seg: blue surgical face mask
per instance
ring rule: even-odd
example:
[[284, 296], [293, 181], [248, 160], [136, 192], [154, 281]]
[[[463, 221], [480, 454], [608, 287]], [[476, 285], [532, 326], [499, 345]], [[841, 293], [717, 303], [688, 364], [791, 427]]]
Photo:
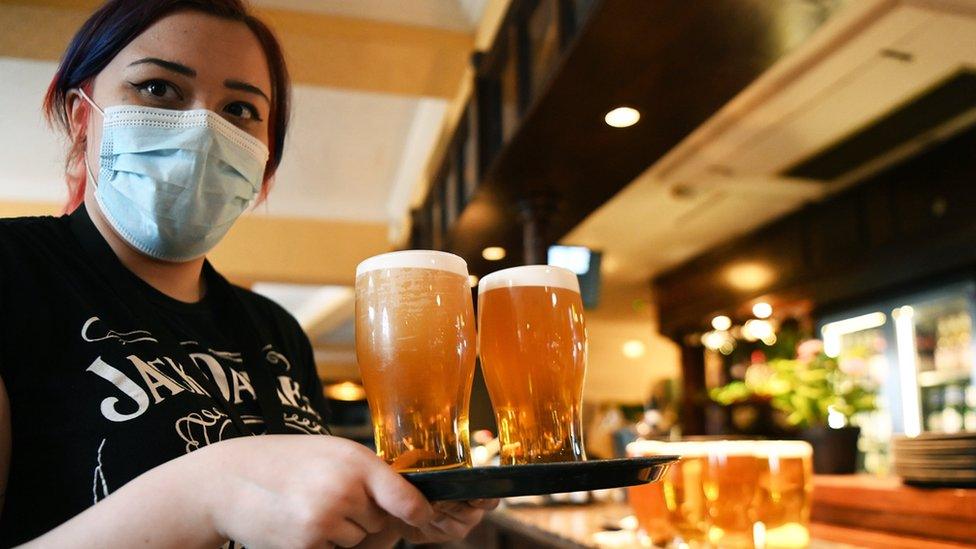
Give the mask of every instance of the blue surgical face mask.
[[214, 112], [205, 109], [184, 111], [127, 105], [107, 107], [103, 112], [82, 90], [78, 91], [103, 117], [99, 175], [96, 180], [89, 167], [88, 175], [95, 185], [95, 197], [105, 218], [126, 242], [144, 254], [161, 260], [179, 262], [203, 256], [216, 245], [250, 204], [260, 190], [269, 153], [267, 146]]

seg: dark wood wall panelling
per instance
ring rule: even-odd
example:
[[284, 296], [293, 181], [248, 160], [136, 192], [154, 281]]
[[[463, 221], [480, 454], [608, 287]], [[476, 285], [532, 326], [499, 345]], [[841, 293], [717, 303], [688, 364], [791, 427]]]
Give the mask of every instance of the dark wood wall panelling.
[[[950, 276], [957, 271], [968, 272], [976, 263], [976, 129], [972, 129], [914, 158], [891, 168], [820, 203], [812, 204], [756, 231], [715, 248], [657, 277], [653, 282], [660, 309], [662, 331], [677, 340], [687, 334], [707, 328], [709, 320], [714, 314], [736, 312], [744, 302], [763, 296], [785, 296], [808, 299], [821, 311], [929, 285], [931, 277]], [[770, 283], [748, 291], [734, 289], [727, 277], [730, 268], [744, 264], [763, 264], [773, 272]]]
[[[715, 248], [655, 278], [653, 285], [658, 300], [661, 331], [682, 345], [685, 427], [687, 434], [704, 433], [702, 408], [706, 403], [703, 375], [703, 350], [696, 339], [715, 314], [740, 312], [749, 301], [761, 297], [776, 302], [808, 301], [812, 304], [814, 316], [976, 275], [976, 127], [912, 159], [888, 169], [820, 203], [813, 204], [756, 231]], [[735, 265], [759, 263], [769, 268], [774, 275], [768, 283], [748, 291], [732, 288], [726, 274]]]
[[[494, 45], [487, 51], [472, 58], [477, 72], [475, 91], [425, 202], [414, 216], [410, 247], [445, 249], [463, 256], [477, 275], [524, 262], [521, 205], [549, 201], [557, 206], [549, 220], [546, 244], [559, 239], [700, 125], [785, 53], [809, 36], [840, 4], [794, 0], [713, 0], [706, 2], [666, 0], [513, 0]], [[609, 128], [602, 119], [607, 110], [623, 104], [639, 109], [643, 117], [637, 125], [625, 129]], [[489, 263], [480, 258], [482, 248], [498, 244], [510, 252], [504, 261]], [[445, 215], [443, 201], [453, 196], [443, 185], [461, 185], [456, 211]], [[798, 33], [786, 37], [780, 30], [785, 18]]]

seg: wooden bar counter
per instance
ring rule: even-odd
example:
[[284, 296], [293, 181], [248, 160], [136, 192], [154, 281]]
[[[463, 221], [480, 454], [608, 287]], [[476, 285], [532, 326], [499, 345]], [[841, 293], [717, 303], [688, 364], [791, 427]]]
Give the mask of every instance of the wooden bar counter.
[[[926, 489], [904, 486], [898, 478], [880, 478], [856, 475], [852, 476], [815, 476], [811, 531], [811, 547], [825, 549], [856, 548], [953, 549], [976, 546], [976, 489]], [[634, 549], [643, 546], [628, 532], [607, 532], [632, 512], [624, 503], [596, 503], [587, 505], [565, 505], [540, 507], [520, 506], [503, 507], [490, 514], [465, 542], [453, 546], [492, 549], [550, 548], [557, 549], [602, 549], [609, 548]]]

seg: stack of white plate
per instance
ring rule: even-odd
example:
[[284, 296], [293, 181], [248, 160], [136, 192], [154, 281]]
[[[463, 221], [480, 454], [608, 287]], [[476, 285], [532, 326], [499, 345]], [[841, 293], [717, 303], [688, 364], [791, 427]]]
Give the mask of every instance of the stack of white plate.
[[892, 449], [894, 472], [903, 478], [906, 483], [933, 486], [976, 486], [976, 432], [953, 434], [926, 433], [915, 437], [895, 436], [892, 441]]

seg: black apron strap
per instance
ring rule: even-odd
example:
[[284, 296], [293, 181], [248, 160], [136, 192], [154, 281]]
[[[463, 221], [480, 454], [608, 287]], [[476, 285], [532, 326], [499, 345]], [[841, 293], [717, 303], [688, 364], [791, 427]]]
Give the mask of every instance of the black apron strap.
[[[189, 376], [204, 389], [226, 415], [241, 435], [254, 434], [241, 417], [236, 407], [226, 399], [214, 381], [206, 376], [172, 332], [158, 320], [158, 316], [132, 278], [134, 274], [129, 273], [96, 228], [82, 204], [70, 217], [73, 231], [82, 245], [94, 260], [94, 266], [119, 298], [119, 302], [137, 318], [146, 323], [146, 327], [161, 343], [175, 352], [180, 361], [187, 363]], [[218, 306], [218, 317], [228, 322], [233, 332], [233, 340], [241, 350], [244, 369], [251, 381], [269, 433], [285, 433], [282, 407], [277, 395], [274, 376], [263, 360], [258, 335], [252, 316], [248, 313], [228, 282], [205, 261], [203, 273], [208, 284], [207, 291], [215, 291], [213, 302]]]

